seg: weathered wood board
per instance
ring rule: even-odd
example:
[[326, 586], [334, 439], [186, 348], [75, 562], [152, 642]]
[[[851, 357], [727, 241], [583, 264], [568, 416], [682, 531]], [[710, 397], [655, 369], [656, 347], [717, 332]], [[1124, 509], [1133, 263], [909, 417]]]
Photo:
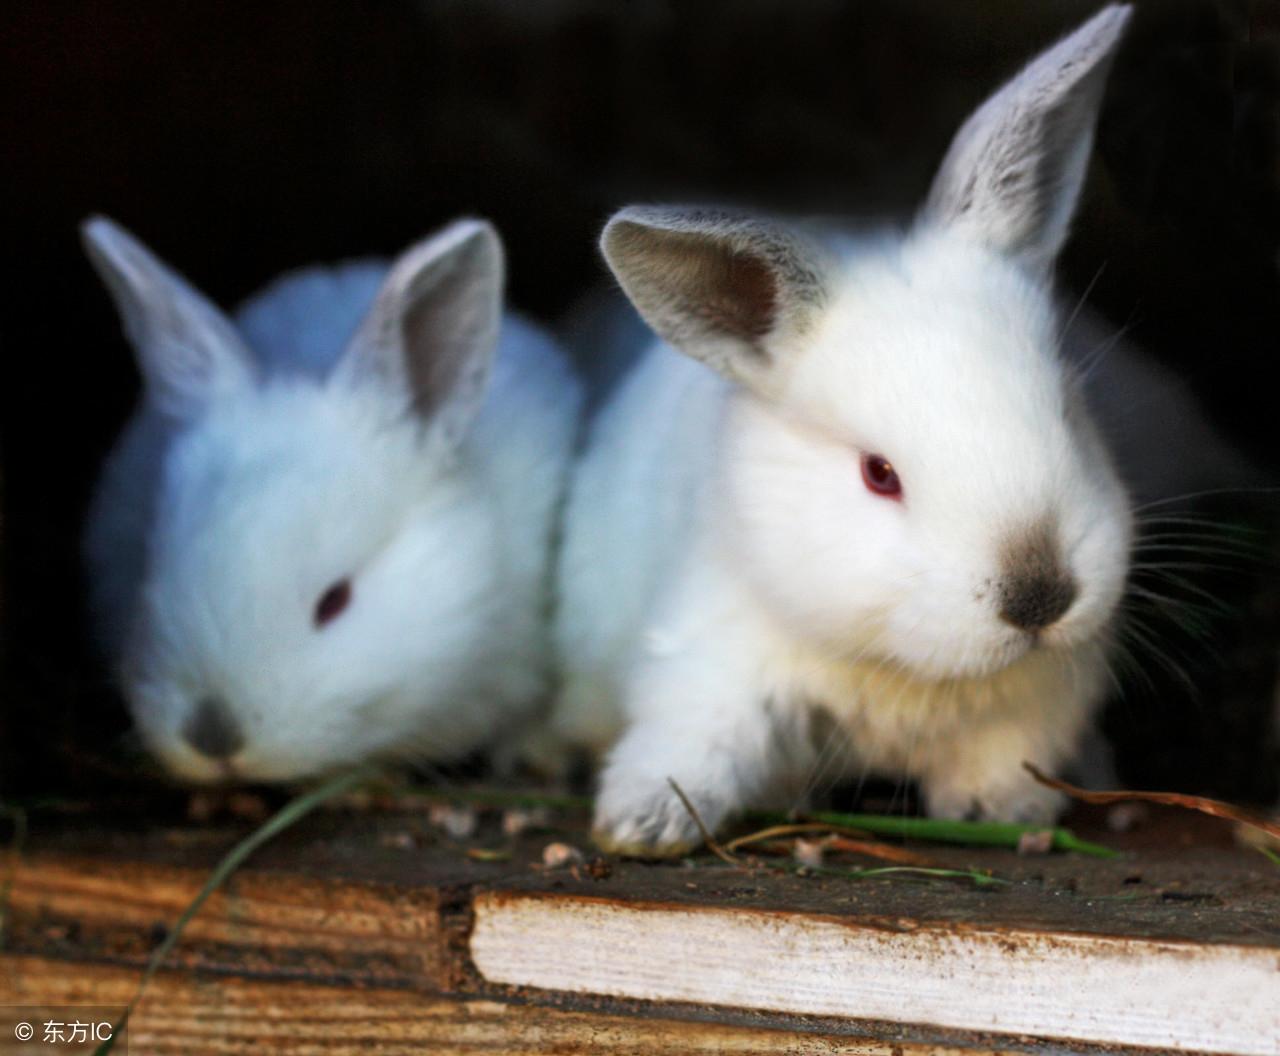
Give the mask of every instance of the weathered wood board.
[[[501, 1053], [516, 1056], [626, 1053], [630, 1056], [791, 1053], [818, 1056], [974, 1056], [970, 1046], [878, 1040], [816, 1031], [802, 1035], [767, 1027], [570, 1010], [482, 998], [453, 999], [403, 990], [272, 982], [236, 977], [197, 979], [171, 972], [160, 974], [129, 1030], [131, 1053], [152, 1056], [249, 1056], [277, 1052], [322, 1052], [328, 1056], [419, 1056], [422, 1052]], [[12, 957], [4, 961], [12, 996], [27, 1004], [83, 1004], [88, 1000], [124, 1005], [136, 989], [136, 972], [97, 965], [79, 965], [73, 977], [64, 962]], [[0, 1054], [5, 1054], [5, 1039], [0, 1035]]]
[[[1084, 1052], [1099, 1045], [1161, 1052], [1280, 1053], [1280, 869], [1251, 849], [1235, 847], [1219, 823], [1162, 812], [1132, 834], [1086, 833], [1127, 850], [1113, 861], [917, 846], [946, 866], [991, 870], [1011, 883], [995, 887], [894, 875], [868, 879], [780, 873], [758, 863], [735, 867], [710, 859], [664, 865], [600, 860], [558, 870], [540, 867], [542, 845], [564, 838], [586, 848], [578, 817], [557, 819], [562, 831], [504, 838], [493, 816], [467, 841], [447, 838], [420, 812], [332, 811], [312, 818], [260, 852], [195, 918], [141, 1006], [132, 1052], [407, 1052], [449, 1042], [443, 1051], [812, 1052]], [[0, 1005], [62, 1000], [108, 1004], [126, 1002], [149, 953], [244, 827], [117, 819], [111, 827], [93, 815], [40, 822], [13, 870], [0, 975]], [[506, 861], [475, 861], [465, 853], [474, 846], [501, 847]], [[332, 1045], [307, 1047], [331, 1012]]]

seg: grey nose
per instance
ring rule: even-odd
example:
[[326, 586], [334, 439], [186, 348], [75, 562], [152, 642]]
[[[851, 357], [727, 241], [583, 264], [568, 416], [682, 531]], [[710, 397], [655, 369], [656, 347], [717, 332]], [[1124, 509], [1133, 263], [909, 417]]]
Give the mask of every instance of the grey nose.
[[1078, 588], [1074, 580], [1068, 576], [1060, 574], [1034, 574], [1010, 578], [1002, 584], [1000, 618], [1014, 627], [1033, 632], [1047, 628], [1065, 615], [1077, 596]]
[[244, 746], [244, 735], [224, 704], [215, 698], [205, 698], [198, 702], [195, 710], [183, 729], [183, 735], [191, 746], [202, 755], [215, 760], [225, 760], [235, 755]]

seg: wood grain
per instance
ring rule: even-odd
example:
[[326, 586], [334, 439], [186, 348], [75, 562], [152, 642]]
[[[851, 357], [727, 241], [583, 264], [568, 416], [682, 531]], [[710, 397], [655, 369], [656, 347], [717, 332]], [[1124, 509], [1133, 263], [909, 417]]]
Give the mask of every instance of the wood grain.
[[490, 982], [662, 1002], [683, 1002], [1072, 1040], [1149, 1047], [1172, 1052], [1222, 1052], [1266, 1056], [1280, 1052], [1280, 951], [1256, 947], [1162, 942], [1077, 934], [1050, 934], [985, 925], [931, 926], [904, 919], [895, 926], [832, 917], [711, 907], [623, 904], [601, 899], [488, 893], [476, 895], [471, 954], [478, 971]]
[[[327, 1056], [420, 1056], [425, 1051], [459, 1054], [500, 1053], [504, 1056], [626, 1054], [637, 1056], [788, 1054], [796, 1056], [972, 1056], [999, 1050], [896, 1042], [728, 1025], [570, 1011], [486, 1000], [452, 1000], [400, 990], [320, 986], [303, 982], [281, 983], [230, 977], [200, 980], [169, 971], [158, 975], [136, 1014], [129, 1037], [130, 1056], [261, 1056], [266, 1053], [323, 1054]], [[137, 972], [102, 966], [82, 966], [38, 958], [0, 957], [0, 1004], [55, 1005], [126, 1004], [136, 988]], [[11, 1025], [0, 1021], [0, 1056], [10, 1052]]]
[[[437, 890], [429, 886], [409, 890], [381, 885], [247, 871], [233, 878], [225, 891], [214, 894], [188, 926], [169, 963], [189, 968], [382, 985], [438, 987], [444, 984]], [[44, 856], [18, 860], [9, 897], [10, 927], [7, 943], [9, 949], [59, 952], [84, 958], [143, 964], [164, 931], [196, 896], [208, 876], [205, 870], [149, 864]]]

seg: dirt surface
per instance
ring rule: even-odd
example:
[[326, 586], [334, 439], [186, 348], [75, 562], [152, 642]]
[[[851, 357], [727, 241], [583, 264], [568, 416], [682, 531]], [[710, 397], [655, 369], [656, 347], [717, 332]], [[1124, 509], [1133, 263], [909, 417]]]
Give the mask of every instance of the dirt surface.
[[[1020, 855], [1012, 850], [904, 843], [940, 867], [988, 874], [1001, 883], [981, 884], [966, 878], [936, 878], [905, 872], [872, 877], [853, 877], [852, 871], [886, 865], [853, 853], [828, 854], [815, 872], [786, 857], [742, 854], [734, 866], [705, 853], [677, 862], [639, 862], [598, 855], [589, 842], [586, 810], [572, 807], [536, 811], [531, 825], [526, 811], [467, 805], [450, 809], [419, 798], [324, 808], [257, 852], [245, 869], [254, 873], [385, 884], [404, 889], [536, 891], [687, 905], [726, 905], [885, 920], [890, 927], [899, 918], [998, 927], [1280, 947], [1280, 868], [1254, 848], [1238, 845], [1229, 824], [1174, 809], [1142, 808], [1129, 832], [1112, 832], [1103, 809], [1080, 809], [1065, 822], [1079, 835], [1122, 852], [1113, 860], [1059, 853]], [[141, 803], [33, 813], [25, 852], [209, 869], [253, 824], [253, 820], [224, 815], [225, 803], [200, 822], [140, 809]], [[232, 805], [240, 815], [252, 815], [266, 806], [249, 798]]]

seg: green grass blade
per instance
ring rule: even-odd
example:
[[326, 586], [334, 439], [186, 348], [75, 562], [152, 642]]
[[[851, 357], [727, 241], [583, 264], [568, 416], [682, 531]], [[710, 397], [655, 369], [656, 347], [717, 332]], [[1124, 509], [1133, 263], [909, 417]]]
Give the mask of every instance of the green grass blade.
[[804, 870], [821, 875], [837, 876], [852, 879], [865, 879], [891, 875], [902, 875], [922, 877], [930, 879], [964, 880], [980, 887], [1009, 886], [1013, 881], [997, 876], [970, 870], [917, 866], [883, 866], [858, 869], [841, 869], [825, 866], [799, 866], [794, 869], [788, 867], [790, 871]]
[[[1024, 835], [1046, 831], [1045, 826], [998, 822], [966, 821], [886, 815], [854, 814], [819, 812], [805, 815], [807, 819], [864, 831], [876, 835], [964, 845], [1016, 848]], [[1107, 847], [1082, 840], [1068, 829], [1056, 827], [1048, 830], [1053, 833], [1052, 848], [1059, 851], [1071, 851], [1099, 858], [1119, 858], [1119, 853]], [[751, 814], [751, 821], [773, 824], [787, 820], [784, 816], [775, 814]]]

